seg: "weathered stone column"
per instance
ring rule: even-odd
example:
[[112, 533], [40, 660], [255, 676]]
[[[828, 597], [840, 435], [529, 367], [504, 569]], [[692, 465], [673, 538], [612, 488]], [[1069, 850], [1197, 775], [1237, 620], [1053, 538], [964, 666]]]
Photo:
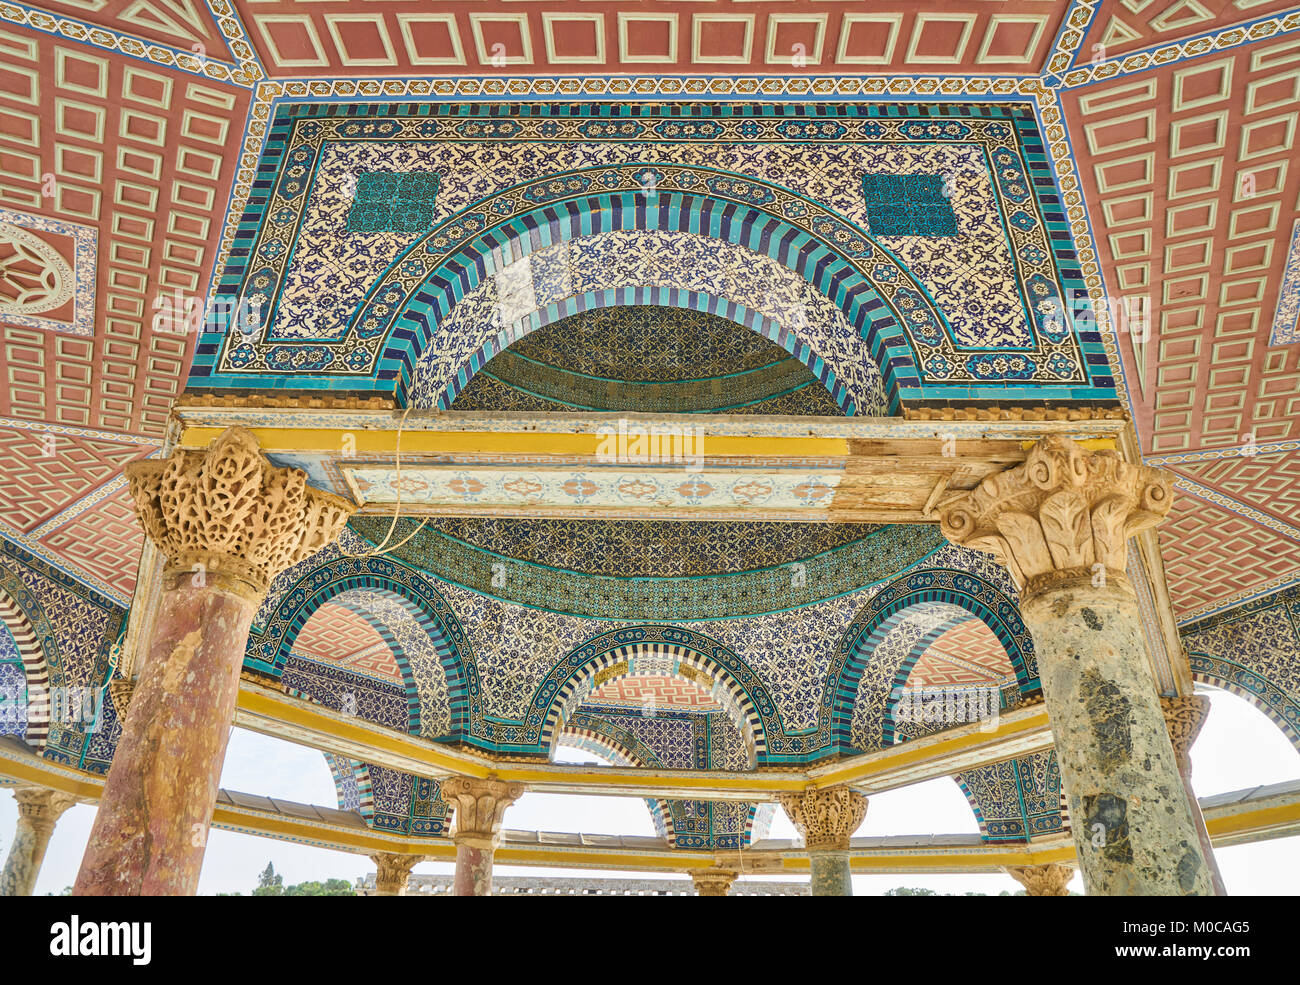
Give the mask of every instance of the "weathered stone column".
[[415, 865], [423, 861], [424, 856], [394, 853], [378, 853], [369, 856], [377, 866], [375, 896], [405, 896], [411, 871]]
[[811, 895], [816, 896], [852, 896], [851, 870], [848, 851], [850, 838], [864, 819], [868, 802], [866, 797], [844, 786], [809, 788], [802, 793], [778, 795], [780, 804], [804, 840], [809, 855], [811, 872]]
[[1125, 574], [1128, 537], [1161, 521], [1173, 501], [1170, 482], [1161, 470], [1126, 463], [1114, 452], [1090, 453], [1069, 439], [1053, 435], [1034, 445], [1024, 463], [983, 481], [975, 490], [939, 504], [942, 531], [953, 543], [995, 554], [1009, 569], [1020, 591], [1021, 613], [1033, 636], [1040, 675], [1068, 801], [1078, 859], [1089, 895], [1211, 895], [1213, 883], [1172, 749], [1149, 666], [1136, 595]]
[[697, 896], [729, 896], [732, 885], [739, 874], [734, 870], [715, 868], [690, 870]]
[[1056, 863], [1009, 867], [1004, 870], [1024, 887], [1028, 896], [1069, 896], [1067, 885], [1074, 873], [1072, 866]]
[[75, 803], [74, 797], [45, 788], [33, 787], [20, 787], [13, 790], [18, 810], [16, 831], [0, 879], [0, 897], [31, 896], [51, 837], [58, 818]]
[[1216, 896], [1227, 894], [1200, 805], [1192, 785], [1190, 751], [1210, 711], [1210, 699], [1195, 694], [1177, 697], [1161, 697], [1161, 704], [1175, 756], [1202, 849], [1209, 866]]
[[238, 681], [251, 621], [273, 577], [333, 541], [354, 507], [338, 496], [308, 488], [302, 470], [272, 468], [247, 430], [231, 427], [203, 451], [178, 450], [167, 460], [134, 462], [125, 468], [137, 514], [150, 539], [167, 557], [157, 620], [135, 685], [73, 895], [184, 895], [196, 890], [238, 690]]
[[524, 784], [487, 778], [452, 777], [441, 782], [442, 798], [454, 806], [454, 830], [452, 836], [457, 848], [453, 893], [457, 896], [491, 896], [493, 854], [499, 841], [502, 821], [506, 809], [524, 793]]

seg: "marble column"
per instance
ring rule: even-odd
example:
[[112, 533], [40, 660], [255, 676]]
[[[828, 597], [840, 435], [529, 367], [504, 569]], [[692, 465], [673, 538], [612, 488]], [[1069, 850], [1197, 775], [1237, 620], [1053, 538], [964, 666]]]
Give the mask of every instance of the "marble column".
[[195, 893], [238, 692], [238, 681], [251, 621], [274, 576], [332, 542], [354, 507], [339, 497], [307, 487], [305, 472], [271, 467], [249, 431], [231, 427], [204, 450], [176, 450], [169, 459], [134, 462], [125, 468], [136, 512], [148, 536], [167, 558], [157, 618], [127, 708], [127, 712], [73, 895], [183, 895]]
[[1069, 439], [1051, 435], [1031, 448], [1024, 462], [939, 505], [941, 528], [952, 543], [993, 554], [1007, 566], [1019, 589], [1021, 613], [1033, 637], [1044, 698], [1051, 723], [1080, 866], [1089, 895], [1211, 895], [1212, 879], [1171, 745], [1151, 671], [1135, 592], [1126, 575], [1127, 538], [1163, 520], [1173, 499], [1170, 481], [1161, 470], [1127, 463], [1114, 452], [1091, 453]]
[[452, 836], [457, 848], [453, 893], [457, 896], [491, 896], [493, 856], [500, 838], [501, 826], [505, 810], [524, 793], [524, 784], [487, 778], [452, 777], [441, 782], [441, 797], [454, 807], [454, 827]]
[[1057, 863], [1009, 867], [1004, 870], [1024, 887], [1028, 896], [1069, 896], [1067, 885], [1073, 875], [1074, 870], [1071, 866]]
[[31, 896], [57, 819], [76, 802], [72, 796], [44, 788], [34, 787], [20, 787], [13, 790], [18, 810], [16, 830], [3, 870], [0, 874], [0, 897]]
[[845, 786], [810, 788], [801, 793], [779, 795], [780, 804], [804, 840], [810, 860], [811, 876], [811, 895], [816, 896], [853, 896], [848, 849], [851, 836], [863, 821], [867, 808], [867, 798]]
[[1190, 751], [1210, 711], [1210, 699], [1199, 694], [1175, 697], [1161, 697], [1161, 704], [1177, 763], [1204, 855], [1209, 866], [1215, 893], [1220, 896], [1227, 895], [1226, 890], [1200, 806], [1192, 785]]
[[697, 896], [728, 896], [738, 873], [734, 870], [714, 868], [690, 870]]
[[405, 896], [411, 871], [415, 865], [424, 860], [424, 856], [395, 853], [378, 853], [369, 856], [377, 866], [375, 896]]

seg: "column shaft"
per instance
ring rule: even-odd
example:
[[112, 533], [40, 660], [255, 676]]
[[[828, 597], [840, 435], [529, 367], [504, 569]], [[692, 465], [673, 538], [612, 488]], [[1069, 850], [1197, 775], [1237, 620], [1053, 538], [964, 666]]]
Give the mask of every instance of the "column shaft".
[[1034, 639], [1045, 700], [1052, 726], [1079, 861], [1090, 895], [1199, 895], [1212, 893], [1211, 880], [1150, 673], [1136, 599], [1125, 577], [1112, 572], [1100, 587], [1083, 578], [1043, 589], [1022, 602], [1022, 615]]
[[941, 528], [952, 543], [994, 554], [1008, 569], [1020, 592], [1021, 613], [1031, 633], [1070, 814], [1078, 859], [1088, 893], [1106, 895], [1210, 895], [1213, 886], [1151, 676], [1140, 612], [1126, 573], [1129, 537], [1158, 524], [1169, 511], [1173, 494], [1170, 478], [1160, 470], [1127, 462], [1115, 451], [1090, 452], [1064, 436], [1049, 436], [1030, 449], [1025, 461], [938, 505]]
[[456, 866], [453, 885], [453, 895], [458, 896], [490, 896], [492, 892], [493, 852], [491, 847], [477, 846], [462, 840], [457, 842], [456, 851]]
[[70, 796], [42, 788], [19, 788], [14, 791], [18, 812], [17, 825], [3, 871], [0, 875], [0, 897], [31, 896], [50, 840], [58, 819], [74, 802]]
[[271, 467], [250, 431], [230, 427], [203, 450], [177, 449], [168, 459], [133, 462], [125, 468], [136, 513], [151, 542], [167, 557], [158, 612], [131, 698], [74, 892], [78, 895], [178, 895], [195, 893], [238, 691], [238, 679], [252, 618], [271, 581], [286, 569], [334, 540], [354, 507], [347, 500], [307, 487], [304, 471]]
[[831, 850], [809, 850], [811, 875], [810, 879], [811, 895], [816, 896], [853, 896], [849, 855], [847, 851]]
[[257, 599], [220, 582], [214, 573], [207, 574], [205, 587], [194, 587], [190, 571], [169, 572], [148, 656], [135, 688], [75, 888], [76, 895], [185, 895], [195, 893], [237, 697], [239, 674]]

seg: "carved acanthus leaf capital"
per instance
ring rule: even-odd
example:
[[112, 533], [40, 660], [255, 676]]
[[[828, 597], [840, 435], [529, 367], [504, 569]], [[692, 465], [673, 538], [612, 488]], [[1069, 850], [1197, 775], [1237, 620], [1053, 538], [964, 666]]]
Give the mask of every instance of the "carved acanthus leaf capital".
[[728, 896], [732, 885], [737, 877], [737, 871], [732, 869], [710, 868], [689, 871], [691, 876], [698, 896]]
[[945, 501], [938, 505], [942, 533], [954, 544], [993, 554], [1006, 565], [1022, 592], [1065, 578], [1100, 574], [1098, 567], [1122, 575], [1126, 571], [1128, 537], [1159, 523], [1169, 511], [1173, 494], [1169, 478], [1162, 470], [1126, 462], [1114, 451], [1089, 452], [1070, 438], [1052, 435], [1031, 447], [1025, 462], [982, 481], [976, 489]]
[[862, 824], [869, 803], [867, 797], [844, 786], [823, 788], [810, 788], [800, 793], [779, 794], [779, 802], [802, 837], [809, 850], [837, 849], [847, 850], [852, 833]]
[[494, 848], [499, 837], [505, 810], [524, 793], [524, 784], [517, 782], [508, 782], [490, 778], [452, 777], [441, 781], [441, 796], [448, 803], [454, 805], [454, 823], [453, 838], [459, 843], [463, 842], [480, 847]]
[[1180, 772], [1186, 773], [1190, 768], [1190, 751], [1210, 711], [1210, 699], [1200, 695], [1187, 695], [1176, 697], [1161, 697], [1161, 705], [1175, 755]]
[[355, 507], [348, 500], [307, 486], [303, 470], [273, 467], [262, 454], [255, 438], [247, 429], [232, 427], [223, 432], [204, 451], [178, 449], [166, 460], [138, 461], [124, 468], [137, 514], [149, 538], [165, 554], [172, 569], [214, 571], [246, 582], [256, 591], [264, 592], [275, 575], [333, 542]]
[[20, 787], [13, 790], [19, 816], [26, 819], [34, 827], [52, 830], [54, 825], [62, 814], [76, 803], [76, 799], [70, 795], [43, 787]]
[[423, 860], [425, 856], [397, 853], [378, 853], [368, 856], [376, 865], [376, 888], [378, 892], [399, 895], [404, 894], [412, 868]]
[[1008, 867], [1005, 871], [1024, 886], [1028, 896], [1069, 896], [1067, 885], [1075, 872], [1071, 866], [1058, 863]]

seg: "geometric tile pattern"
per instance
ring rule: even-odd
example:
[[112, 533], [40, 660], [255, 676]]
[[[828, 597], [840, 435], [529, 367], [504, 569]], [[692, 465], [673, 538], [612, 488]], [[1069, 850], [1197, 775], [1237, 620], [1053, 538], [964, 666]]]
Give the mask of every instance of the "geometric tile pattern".
[[934, 640], [916, 661], [908, 678], [910, 686], [941, 687], [968, 685], [996, 685], [1014, 682], [1014, 670], [1002, 644], [982, 620], [974, 618], [956, 624]]
[[1229, 599], [1261, 592], [1300, 573], [1300, 542], [1281, 535], [1220, 506], [1184, 493], [1176, 496], [1168, 518], [1159, 529], [1171, 600], [1178, 620], [1183, 621], [1226, 604]]
[[585, 700], [584, 705], [624, 706], [642, 709], [651, 716], [657, 708], [666, 708], [678, 711], [686, 710], [707, 713], [722, 711], [722, 706], [711, 696], [710, 691], [693, 682], [675, 677], [648, 674], [623, 677], [596, 687]]
[[52, 524], [37, 542], [73, 568], [96, 576], [126, 597], [130, 597], [136, 583], [136, 573], [144, 543], [144, 536], [127, 489], [123, 484], [111, 494], [56, 526]]
[[365, 675], [381, 677], [397, 682], [401, 681], [402, 675], [389, 645], [365, 617], [350, 608], [333, 603], [326, 603], [320, 607], [304, 625], [294, 643], [294, 652], [315, 661], [337, 663]]

